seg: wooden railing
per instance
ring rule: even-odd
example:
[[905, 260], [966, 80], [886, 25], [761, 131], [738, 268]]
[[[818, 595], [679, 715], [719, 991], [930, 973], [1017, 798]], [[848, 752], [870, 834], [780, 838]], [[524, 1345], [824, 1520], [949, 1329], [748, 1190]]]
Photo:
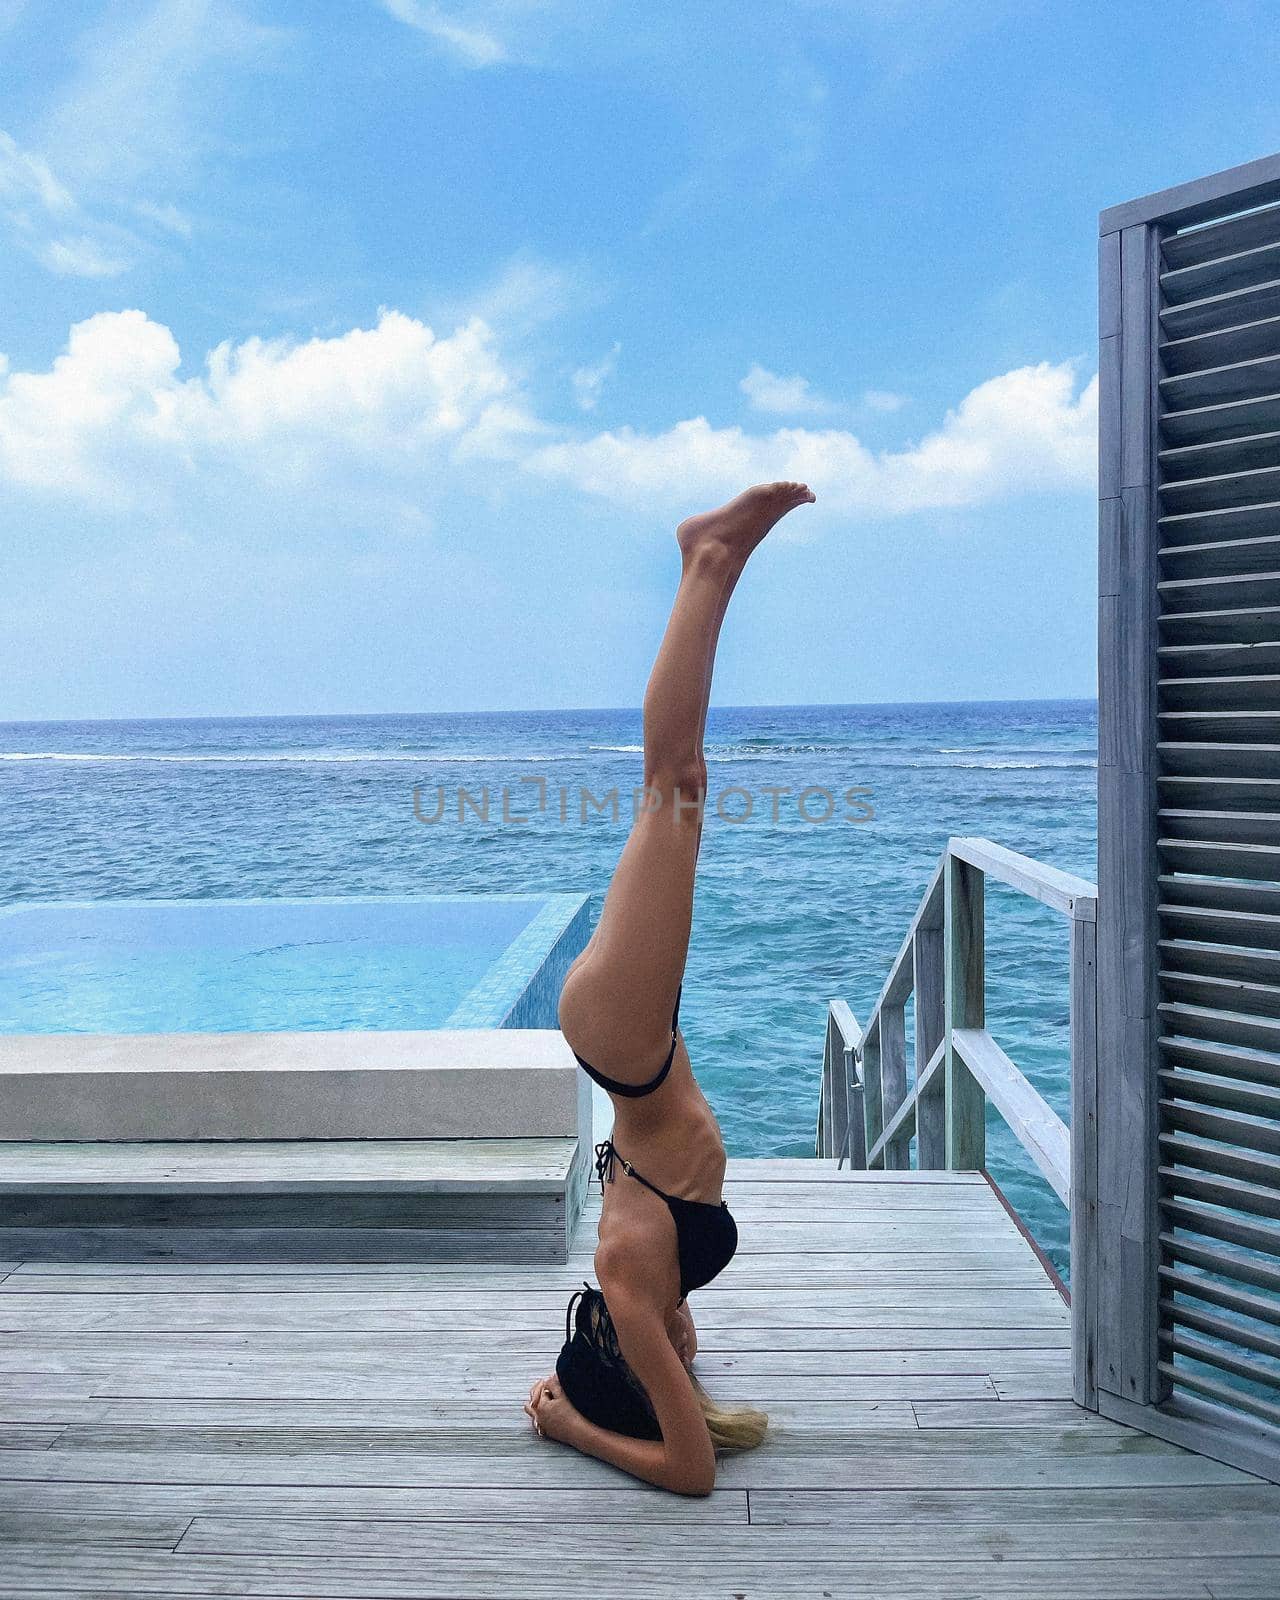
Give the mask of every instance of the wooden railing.
[[[981, 838], [952, 838], [936, 867], [864, 1029], [843, 1000], [829, 1003], [815, 1153], [861, 1169], [910, 1169], [913, 1137], [917, 1169], [984, 1169], [987, 1106], [996, 1108], [1063, 1204], [1070, 1208], [1073, 1183], [1084, 1193], [1095, 1192], [1083, 1165], [1096, 1149], [1096, 885]], [[1077, 1138], [1011, 1060], [985, 1027], [985, 884], [990, 877], [1065, 914], [1070, 926], [1070, 1040], [1072, 1121]], [[1082, 1404], [1093, 1404], [1091, 1310], [1077, 1294], [1072, 1317], [1077, 1324], [1076, 1393]], [[1094, 1221], [1082, 1206], [1071, 1215], [1072, 1259], [1089, 1247]], [[908, 1072], [905, 1007], [914, 994], [914, 1063]]]

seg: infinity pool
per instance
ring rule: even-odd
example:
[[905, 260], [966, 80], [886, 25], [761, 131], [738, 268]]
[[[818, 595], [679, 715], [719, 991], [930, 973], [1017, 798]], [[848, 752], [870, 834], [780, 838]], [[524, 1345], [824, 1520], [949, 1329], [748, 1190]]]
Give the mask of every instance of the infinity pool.
[[27, 904], [0, 910], [0, 1034], [129, 1033], [432, 1029], [442, 1027], [554, 1027], [556, 998], [565, 969], [588, 935], [586, 898], [567, 894], [349, 899], [144, 901]]

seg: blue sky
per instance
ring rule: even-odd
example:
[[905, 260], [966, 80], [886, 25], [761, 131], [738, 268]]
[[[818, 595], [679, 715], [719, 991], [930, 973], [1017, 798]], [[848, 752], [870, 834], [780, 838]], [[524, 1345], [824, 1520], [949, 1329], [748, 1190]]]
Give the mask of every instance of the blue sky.
[[1089, 695], [1094, 687], [1095, 236], [1101, 206], [1266, 153], [1280, 145], [1280, 27], [1274, 0], [1165, 0], [1161, 5], [997, 0], [787, 0], [625, 5], [608, 0], [116, 0], [0, 1], [0, 718], [619, 706], [638, 702], [676, 576], [673, 522], [762, 476], [807, 476], [820, 497], [756, 558], [727, 626], [715, 695], [725, 704]]

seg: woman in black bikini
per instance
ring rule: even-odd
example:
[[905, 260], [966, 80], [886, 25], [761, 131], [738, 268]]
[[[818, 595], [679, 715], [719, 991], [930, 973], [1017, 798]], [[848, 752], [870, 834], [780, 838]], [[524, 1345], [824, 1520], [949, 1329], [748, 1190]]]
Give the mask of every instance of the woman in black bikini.
[[785, 482], [752, 488], [717, 510], [690, 518], [676, 530], [682, 556], [682, 580], [644, 698], [644, 804], [627, 839], [592, 937], [567, 974], [560, 1000], [560, 1026], [584, 1070], [611, 1095], [615, 1135], [597, 1148], [597, 1170], [605, 1196], [594, 1262], [601, 1292], [588, 1290], [570, 1303], [570, 1329], [555, 1375], [535, 1382], [525, 1409], [540, 1435], [562, 1441], [661, 1487], [688, 1494], [709, 1494], [715, 1480], [715, 1448], [758, 1444], [766, 1421], [758, 1412], [727, 1412], [715, 1407], [689, 1371], [697, 1339], [686, 1296], [720, 1273], [735, 1253], [738, 1231], [721, 1197], [726, 1157], [716, 1119], [696, 1083], [678, 1026], [679, 997], [688, 947], [706, 780], [702, 746], [716, 646], [728, 601], [751, 553], [781, 516], [815, 498], [804, 484]]

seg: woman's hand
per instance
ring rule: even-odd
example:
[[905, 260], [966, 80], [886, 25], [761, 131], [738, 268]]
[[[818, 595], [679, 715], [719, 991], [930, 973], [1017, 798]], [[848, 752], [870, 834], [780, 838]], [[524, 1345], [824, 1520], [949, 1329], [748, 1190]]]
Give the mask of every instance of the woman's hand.
[[580, 1420], [580, 1414], [565, 1395], [557, 1378], [553, 1375], [534, 1383], [523, 1409], [530, 1418], [538, 1435], [567, 1443], [571, 1442], [575, 1423]]
[[696, 1330], [686, 1301], [671, 1313], [667, 1322], [668, 1335], [677, 1354], [686, 1368], [690, 1367], [698, 1349]]

